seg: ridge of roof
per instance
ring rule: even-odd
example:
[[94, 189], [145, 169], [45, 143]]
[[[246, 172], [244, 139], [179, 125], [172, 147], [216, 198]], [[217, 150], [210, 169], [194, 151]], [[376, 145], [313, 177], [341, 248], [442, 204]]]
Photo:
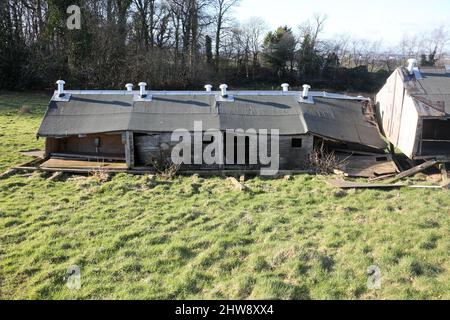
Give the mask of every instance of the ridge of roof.
[[[139, 93], [139, 91], [113, 90], [65, 90], [64, 93], [71, 96], [74, 95], [91, 95], [114, 96], [126, 96], [133, 97]], [[233, 96], [293, 96], [297, 97], [302, 95], [302, 91], [290, 91], [286, 92], [278, 91], [268, 91], [256, 90], [252, 91], [246, 90], [237, 90], [235, 91], [228, 91], [228, 95]], [[149, 90], [148, 93], [153, 96], [220, 96], [221, 92], [217, 91], [205, 92], [207, 91], [153, 91]], [[361, 96], [352, 96], [336, 93], [331, 93], [324, 91], [309, 91], [309, 96], [314, 97], [318, 97], [334, 99], [355, 100], [363, 101], [364, 100], [370, 100], [369, 98]], [[54, 92], [54, 98], [57, 94], [57, 91]]]

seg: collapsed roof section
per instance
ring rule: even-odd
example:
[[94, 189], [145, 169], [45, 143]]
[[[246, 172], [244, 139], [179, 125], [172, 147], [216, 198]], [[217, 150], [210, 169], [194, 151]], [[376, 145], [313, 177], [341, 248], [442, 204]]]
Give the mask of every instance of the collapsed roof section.
[[76, 135], [128, 131], [141, 132], [171, 132], [178, 129], [194, 131], [194, 121], [202, 121], [204, 130], [213, 129], [256, 129], [277, 129], [281, 135], [313, 134], [327, 139], [358, 144], [379, 149], [385, 148], [386, 144], [379, 133], [377, 125], [365, 114], [365, 108], [369, 103], [367, 99], [361, 97], [357, 98], [322, 92], [310, 92], [308, 100], [302, 98], [301, 92], [261, 92], [255, 91], [227, 93], [226, 99], [218, 99], [220, 92], [151, 92], [151, 99], [136, 101], [134, 92], [120, 91], [67, 91], [65, 97], [60, 98], [57, 92], [50, 103], [38, 133], [39, 137], [59, 137]]
[[416, 99], [416, 107], [420, 116], [427, 117], [450, 117], [450, 72], [445, 68], [439, 68], [431, 67], [427, 68], [421, 67], [416, 74], [408, 74], [407, 70], [403, 69], [402, 72], [405, 84], [408, 94]]

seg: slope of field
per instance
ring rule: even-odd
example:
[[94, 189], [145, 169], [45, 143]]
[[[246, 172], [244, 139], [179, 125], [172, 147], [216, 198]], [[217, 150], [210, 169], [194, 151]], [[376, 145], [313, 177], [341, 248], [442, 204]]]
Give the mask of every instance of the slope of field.
[[[432, 190], [360, 191], [339, 191], [325, 184], [327, 177], [302, 175], [289, 180], [265, 180], [257, 177], [246, 182], [248, 190], [239, 193], [223, 178], [178, 177], [170, 181], [145, 176], [117, 175], [106, 181], [99, 175], [85, 176], [64, 175], [61, 181], [48, 181], [48, 175], [40, 173], [26, 174], [22, 173], [0, 181], [0, 299], [220, 299], [450, 299], [450, 197], [447, 191]], [[42, 148], [43, 141], [36, 141], [35, 134], [49, 97], [42, 95], [26, 95], [22, 94], [0, 94], [0, 172], [27, 159], [17, 153], [22, 150]], [[73, 291], [66, 286], [67, 270], [72, 265], [79, 266], [81, 273], [81, 288]], [[381, 271], [381, 287], [377, 290], [369, 289], [367, 269], [374, 265]]]

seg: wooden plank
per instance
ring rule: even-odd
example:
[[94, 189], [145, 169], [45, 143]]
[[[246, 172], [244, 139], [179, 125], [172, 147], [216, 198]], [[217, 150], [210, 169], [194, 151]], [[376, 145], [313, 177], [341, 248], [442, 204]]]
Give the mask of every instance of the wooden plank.
[[339, 153], [344, 153], [354, 155], [375, 156], [378, 157], [386, 156], [389, 156], [389, 154], [381, 153], [376, 153], [361, 151], [355, 150], [351, 150], [335, 148], [335, 149], [332, 150]]
[[397, 175], [395, 174], [389, 174], [381, 176], [372, 178], [369, 179], [370, 182], [379, 181], [394, 177]]
[[22, 171], [37, 171], [41, 168], [37, 167], [21, 166], [17, 167], [12, 168], [15, 170]]
[[342, 155], [338, 155], [337, 157], [340, 163], [337, 167], [338, 170], [344, 173], [345, 176], [352, 177], [364, 177], [371, 178], [391, 174], [395, 174], [399, 172], [395, 162], [391, 161], [390, 155], [370, 156], [354, 156], [346, 157]]
[[343, 180], [330, 180], [327, 182], [333, 186], [343, 189], [394, 189], [406, 187], [406, 185], [404, 184], [376, 184], [360, 183], [356, 183]]
[[104, 155], [80, 154], [62, 153], [51, 153], [51, 157], [54, 158], [58, 158], [70, 160], [69, 159], [75, 160], [78, 159], [93, 160], [97, 160], [104, 161], [102, 160], [119, 161], [125, 161], [125, 156], [109, 155], [106, 154]]
[[424, 163], [409, 170], [403, 172], [398, 175], [393, 179], [392, 178], [391, 182], [395, 182], [405, 178], [408, 177], [412, 176], [425, 170], [436, 165], [440, 161], [433, 160]]
[[44, 160], [39, 158], [35, 158], [37, 159], [33, 159], [33, 160], [23, 164], [19, 165], [19, 167], [34, 167], [39, 165], [44, 162]]
[[60, 179], [62, 177], [63, 173], [61, 172], [56, 172], [47, 180], [52, 181], [56, 181]]
[[430, 186], [422, 185], [411, 185], [413, 186], [408, 186], [408, 188], [415, 189], [443, 189], [443, 186], [439, 185], [428, 185]]
[[402, 165], [397, 156], [395, 152], [395, 146], [391, 143], [389, 143], [389, 153], [392, 159], [396, 165], [397, 167], [400, 171], [404, 171], [405, 169]]
[[134, 133], [130, 131], [126, 131], [125, 134], [125, 155], [127, 168], [130, 169], [134, 167], [135, 165], [135, 161], [134, 142]]
[[28, 151], [24, 151], [20, 152], [20, 154], [28, 157], [31, 157], [43, 159], [45, 158], [45, 151], [41, 150], [32, 150]]
[[[244, 173], [250, 176], [259, 176], [261, 172], [258, 170], [204, 170], [200, 171], [184, 170], [180, 170], [177, 174], [181, 176], [191, 176], [195, 174], [203, 177], [220, 176], [226, 177], [229, 176], [236, 176], [241, 175]], [[36, 171], [51, 172], [60, 171], [66, 173], [91, 173], [92, 171], [99, 170], [99, 168], [56, 168], [34, 167], [23, 167], [14, 167], [13, 169], [20, 171]], [[154, 175], [159, 173], [155, 170], [147, 168], [134, 168], [131, 170], [104, 167], [100, 169], [110, 173], [124, 173], [140, 175], [146, 175], [150, 174]], [[295, 171], [293, 170], [282, 170], [275, 176], [266, 176], [263, 178], [272, 179], [278, 178], [281, 176], [287, 175], [291, 176], [303, 174], [314, 174], [314, 171], [299, 170]]]
[[35, 158], [33, 160], [18, 166], [14, 167], [1, 175], [0, 174], [0, 178], [6, 178], [14, 174], [18, 171], [33, 171], [38, 168], [39, 165], [44, 162], [44, 160], [40, 158]]
[[48, 168], [26, 167], [16, 167], [18, 168], [14, 168], [19, 171], [34, 172], [49, 172], [51, 173], [55, 172], [83, 174], [89, 174], [98, 170], [100, 170], [104, 171], [108, 173], [127, 173], [131, 174], [142, 175], [148, 174], [151, 172], [142, 172], [123, 169], [95, 168], [87, 168], [83, 169], [73, 168]]
[[6, 179], [15, 174], [18, 170], [14, 168], [12, 169], [10, 169], [0, 174], [0, 180], [2, 179]]
[[101, 162], [81, 161], [73, 160], [69, 160], [55, 159], [51, 158], [51, 159], [43, 163], [39, 168], [48, 169], [53, 169], [57, 168], [62, 169], [76, 169], [95, 170], [108, 168], [109, 169], [122, 169], [126, 171], [127, 167], [125, 163]]

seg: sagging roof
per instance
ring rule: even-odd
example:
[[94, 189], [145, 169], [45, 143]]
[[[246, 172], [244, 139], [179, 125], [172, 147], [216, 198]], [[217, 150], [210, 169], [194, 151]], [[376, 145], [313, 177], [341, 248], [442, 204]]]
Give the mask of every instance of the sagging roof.
[[76, 135], [126, 131], [145, 132], [171, 132], [179, 128], [194, 131], [194, 121], [202, 121], [204, 130], [213, 129], [225, 130], [230, 129], [268, 129], [278, 129], [281, 135], [297, 135], [310, 133], [334, 140], [354, 143], [381, 149], [386, 147], [386, 143], [381, 137], [376, 125], [365, 117], [363, 109], [367, 99], [325, 93], [311, 92], [312, 100], [308, 102], [301, 101], [299, 92], [280, 93], [276, 92], [229, 92], [230, 99], [216, 99], [219, 93], [191, 92], [151, 92], [151, 101], [136, 101], [135, 94], [119, 91], [110, 92], [68, 91], [70, 98], [66, 101], [51, 101], [38, 133], [42, 137], [58, 137]]
[[419, 113], [423, 116], [450, 116], [450, 72], [445, 68], [420, 68], [419, 77], [413, 76], [409, 76], [404, 70], [404, 75], [406, 82], [406, 87], [409, 94], [417, 100], [417, 106]]

